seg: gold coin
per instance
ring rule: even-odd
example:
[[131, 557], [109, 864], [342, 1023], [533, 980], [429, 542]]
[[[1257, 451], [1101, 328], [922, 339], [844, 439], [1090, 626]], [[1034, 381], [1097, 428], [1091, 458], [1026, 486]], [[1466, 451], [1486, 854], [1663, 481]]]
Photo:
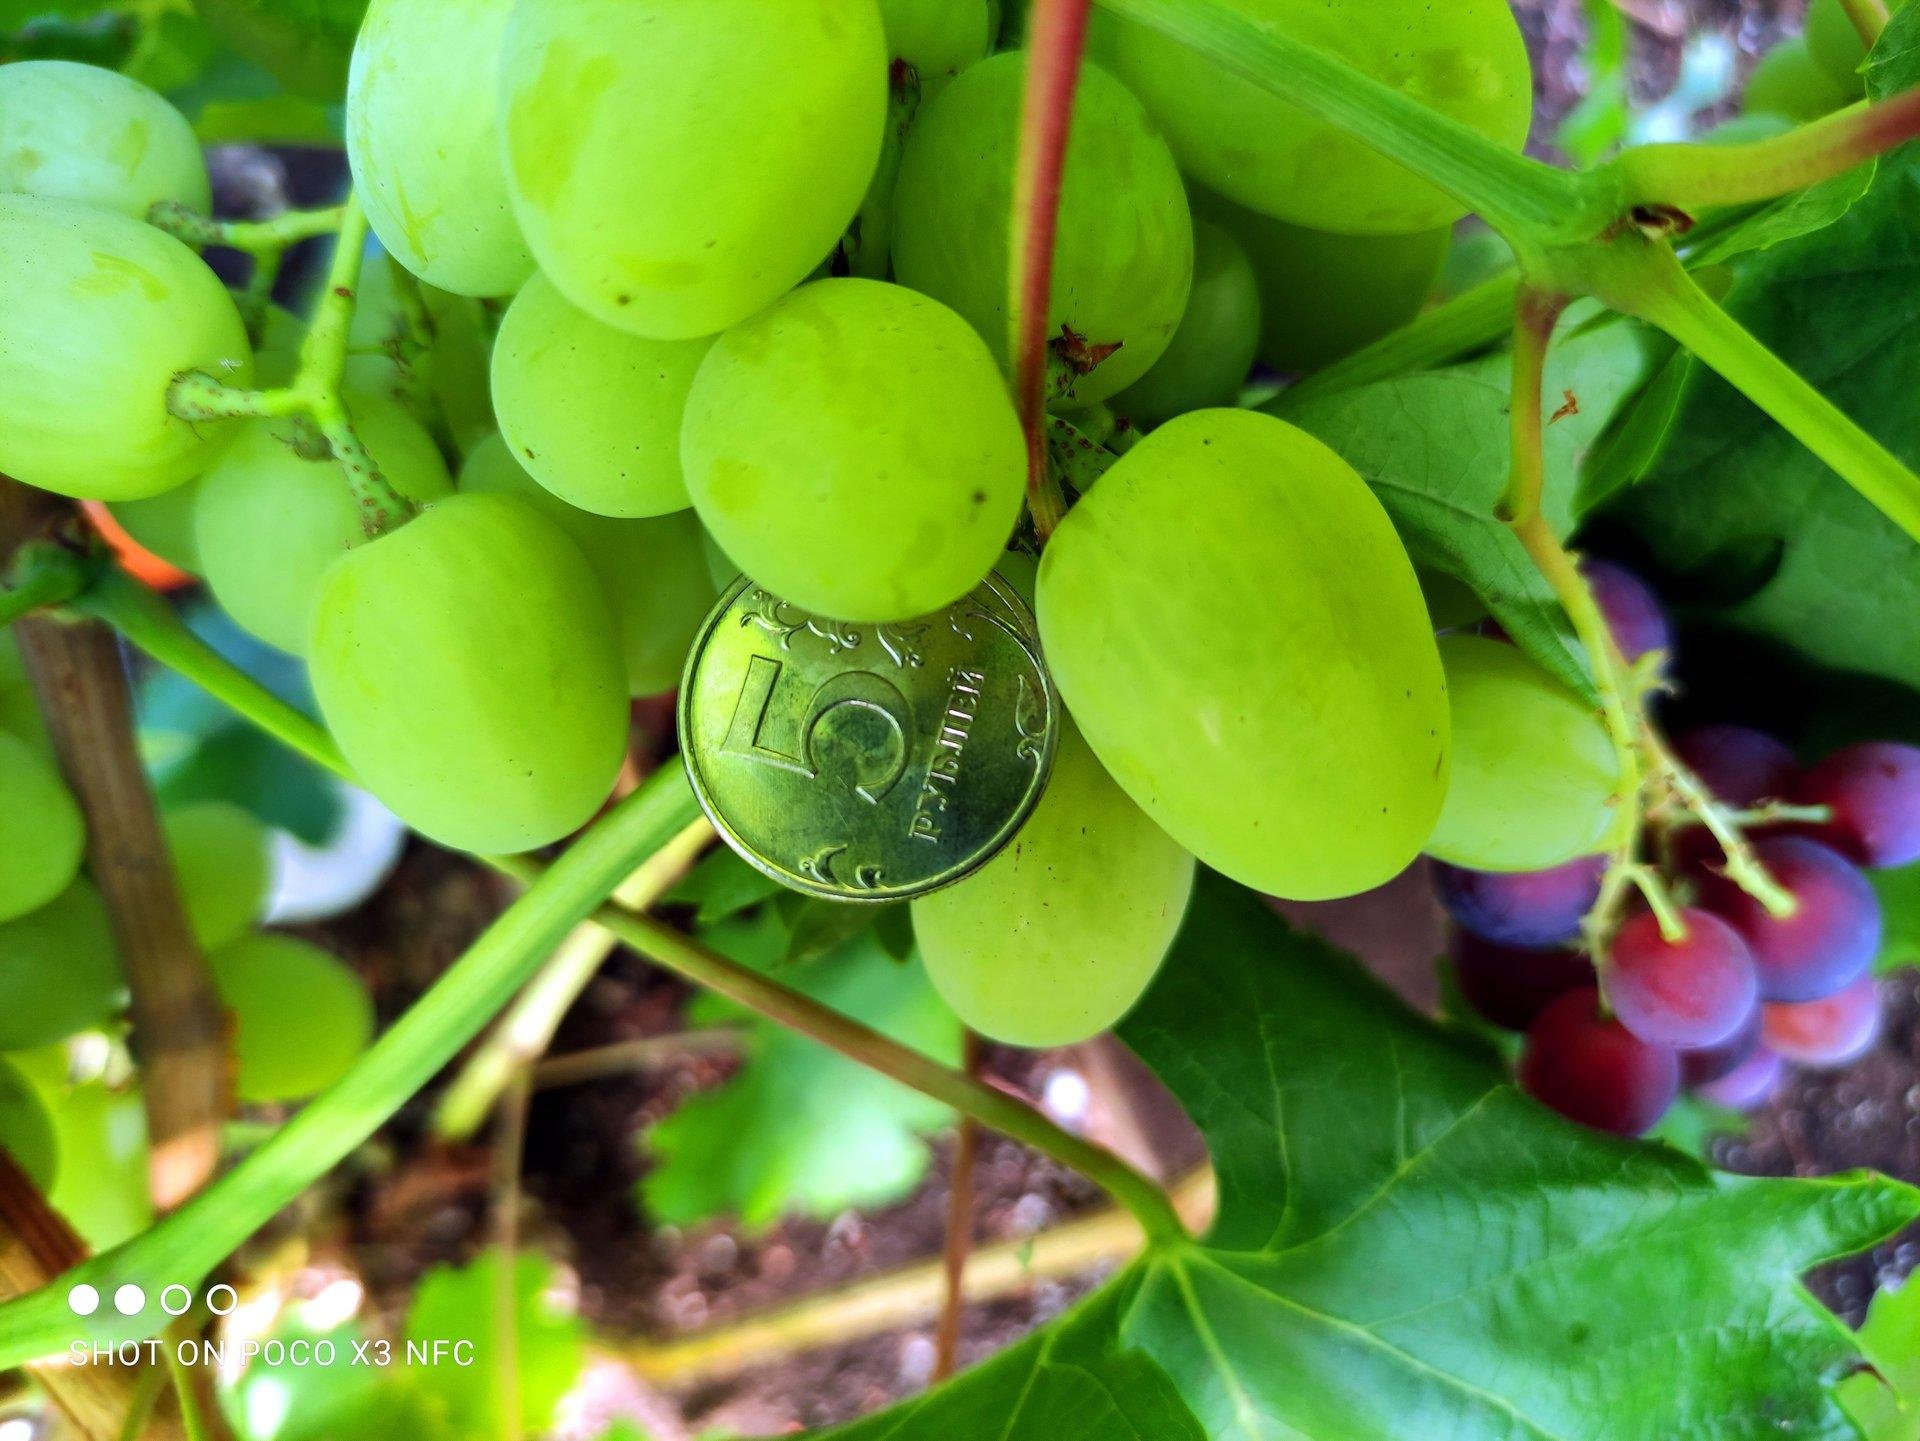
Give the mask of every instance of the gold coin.
[[1051, 765], [1059, 726], [1059, 702], [1040, 654], [1032, 613], [1016, 592], [996, 575], [941, 612], [904, 622], [856, 625], [813, 617], [743, 578], [726, 592], [695, 642], [680, 690], [678, 719], [684, 760], [698, 800], [716, 828], [745, 860], [790, 887], [832, 899], [875, 902], [905, 899], [957, 881], [984, 863], [1016, 833], [1039, 799]]

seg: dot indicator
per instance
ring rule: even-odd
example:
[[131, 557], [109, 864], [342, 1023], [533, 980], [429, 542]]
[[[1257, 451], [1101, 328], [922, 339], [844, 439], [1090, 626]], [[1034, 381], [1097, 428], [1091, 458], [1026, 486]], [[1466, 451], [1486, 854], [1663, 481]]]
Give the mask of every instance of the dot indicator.
[[91, 1316], [98, 1310], [100, 1303], [100, 1295], [95, 1287], [84, 1283], [75, 1286], [70, 1290], [68, 1298], [70, 1309], [79, 1316]]
[[119, 1287], [114, 1294], [114, 1306], [122, 1315], [131, 1317], [139, 1314], [145, 1308], [146, 1296], [144, 1291], [138, 1284], [128, 1283]]

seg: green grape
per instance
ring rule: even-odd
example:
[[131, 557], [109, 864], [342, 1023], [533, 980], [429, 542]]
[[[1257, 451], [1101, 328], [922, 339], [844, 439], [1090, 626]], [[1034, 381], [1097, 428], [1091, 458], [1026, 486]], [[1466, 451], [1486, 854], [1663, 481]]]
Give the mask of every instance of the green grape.
[[888, 101], [887, 49], [875, 0], [701, 0], [520, 0], [508, 25], [501, 67], [508, 180], [517, 215], [540, 268], [571, 301], [604, 322], [644, 335], [675, 340], [713, 334], [756, 312], [798, 283], [827, 256], [861, 203], [879, 157]]
[[117, 1245], [151, 1226], [153, 1211], [148, 1176], [149, 1148], [144, 1104], [138, 1089], [115, 1090], [97, 1079], [69, 1087], [62, 1079], [54, 1090], [42, 1090], [52, 1113], [59, 1162], [57, 1179], [48, 1199], [96, 1252]]
[[196, 479], [151, 497], [114, 503], [109, 507], [114, 518], [133, 540], [149, 552], [189, 575], [200, 575], [202, 570], [195, 532], [194, 517], [199, 485]]
[[1181, 925], [1191, 890], [1195, 863], [1112, 780], [1070, 724], [1063, 727], [1051, 775], [1038, 807], [1009, 845], [969, 878], [912, 902], [913, 928], [932, 983], [964, 1023], [993, 1040], [1034, 1048], [1073, 1044], [1109, 1028], [1129, 1010], [1155, 974]]
[[688, 391], [712, 340], [651, 340], [604, 324], [571, 305], [545, 277], [535, 276], [517, 296], [503, 320], [492, 355], [492, 386], [500, 428], [521, 464], [540, 483], [569, 504], [604, 515], [625, 517], [658, 516], [690, 505], [679, 456], [679, 437]]
[[446, 499], [375, 542], [347, 552], [325, 574], [316, 604], [309, 655], [313, 687], [324, 716], [352, 768], [371, 791], [423, 835], [455, 849], [515, 853], [557, 840], [585, 822], [608, 796], [626, 749], [628, 712], [625, 672], [614, 622], [598, 578], [567, 535], [528, 505], [498, 494]]
[[[1243, 206], [1299, 224], [1347, 233], [1391, 234], [1432, 229], [1458, 219], [1464, 208], [1441, 190], [1340, 131], [1142, 24], [1124, 22], [1117, 33], [1116, 68], [1164, 129], [1186, 173]], [[1226, 9], [1298, 42], [1309, 45], [1516, 152], [1526, 140], [1532, 105], [1531, 71], [1525, 44], [1507, 0], [1451, 0], [1445, 5], [1383, 4], [1376, 0], [1221, 0]]]
[[44, 1194], [54, 1185], [58, 1172], [58, 1146], [53, 1120], [46, 1104], [24, 1074], [4, 1059], [0, 1059], [0, 1147]]
[[1742, 102], [1744, 111], [1752, 114], [1776, 115], [1795, 121], [1811, 121], [1859, 99], [1857, 83], [1851, 90], [1833, 77], [1811, 52], [1806, 38], [1785, 40], [1764, 54], [1750, 75]]
[[1310, 229], [1250, 211], [1215, 196], [1197, 202], [1200, 212], [1224, 225], [1242, 243], [1256, 276], [1261, 306], [1260, 360], [1276, 370], [1297, 375], [1319, 369], [1400, 327], [1418, 313], [1436, 285], [1447, 256], [1451, 235], [1446, 227], [1401, 234], [1341, 235]]
[[704, 556], [708, 574], [717, 594], [724, 591], [740, 578], [741, 570], [726, 554], [708, 531], [702, 526], [701, 531]]
[[1194, 279], [1185, 312], [1168, 348], [1143, 378], [1113, 399], [1114, 408], [1142, 426], [1152, 427], [1190, 410], [1235, 404], [1251, 368], [1260, 336], [1260, 301], [1253, 269], [1241, 245], [1227, 232], [1207, 221], [1195, 220]]
[[[366, 540], [360, 514], [340, 466], [330, 457], [309, 460], [296, 448], [297, 426], [285, 419], [247, 420], [240, 437], [198, 483], [194, 529], [206, 579], [223, 609], [248, 632], [289, 653], [304, 654], [310, 631], [313, 602], [323, 574], [341, 554]], [[365, 447], [398, 492], [420, 503], [450, 495], [453, 485], [439, 450], [421, 425], [397, 401], [359, 393], [346, 398], [349, 413]]]
[[994, 572], [1013, 587], [1031, 609], [1035, 607], [1039, 561], [1037, 557], [1024, 550], [1009, 549], [994, 564]]
[[58, 773], [34, 745], [9, 733], [0, 732], [0, 922], [11, 920], [45, 905], [71, 884], [78, 872], [85, 843], [85, 826], [80, 810]]
[[1305, 432], [1256, 412], [1213, 410], [1184, 415], [1153, 432], [1121, 458], [1068, 514], [1042, 553], [1038, 590], [1039, 629], [1060, 691], [1095, 754], [1134, 801], [1199, 860], [1256, 889], [1295, 899], [1324, 899], [1366, 890], [1397, 874], [1425, 845], [1446, 792], [1448, 718], [1444, 677], [1415, 573], [1382, 507], [1351, 466]]
[[1598, 850], [1616, 821], [1622, 787], [1619, 764], [1605, 727], [1593, 707], [1559, 684], [1509, 643], [1476, 636], [1451, 634], [1439, 641], [1451, 700], [1453, 747], [1452, 777], [1441, 813], [1426, 850], [1445, 862], [1484, 871], [1528, 871], [1545, 869]]
[[[1814, 59], [1824, 68], [1834, 83], [1842, 87], [1848, 104], [1860, 98], [1865, 90], [1861, 70], [1866, 58], [1866, 45], [1840, 0], [1811, 0], [1806, 13], [1804, 39]], [[1905, 0], [1890, 0], [1886, 8], [1896, 12], [1904, 6]]]
[[[1184, 189], [1171, 154], [1131, 95], [1106, 72], [1089, 65], [1081, 73], [1064, 173], [1047, 333], [1059, 337], [1063, 325], [1094, 348], [1119, 346], [1075, 385], [1074, 403], [1092, 406], [1142, 378], [1168, 346], [1185, 310], [1193, 272], [1192, 226]], [[1024, 53], [1006, 53], [974, 65], [922, 110], [908, 136], [896, 189], [894, 259], [898, 280], [953, 307], [977, 329], [1003, 364], [1007, 363], [1015, 166], [1026, 66]]]
[[121, 1004], [124, 983], [104, 904], [89, 880], [77, 879], [47, 905], [0, 925], [0, 1050], [11, 1051], [52, 1043], [107, 1020]]
[[811, 283], [719, 338], [701, 368], [688, 401], [682, 444], [687, 481], [701, 519], [724, 551], [761, 585], [806, 610], [848, 621], [891, 621], [930, 612], [961, 596], [985, 577], [1020, 515], [1026, 457], [1020, 427], [992, 356], [963, 320], [938, 302], [899, 286], [853, 278]]
[[113, 70], [61, 60], [26, 60], [0, 67], [0, 189], [103, 207], [142, 221], [157, 202], [173, 201], [203, 215], [210, 210], [210, 185], [200, 145], [185, 117], [154, 90]]
[[414, 274], [442, 289], [473, 297], [512, 294], [532, 273], [533, 263], [511, 209], [502, 159], [497, 73], [498, 59], [512, 0], [471, 0], [452, 6], [444, 0], [372, 0], [355, 41], [347, 91], [345, 129], [348, 158], [372, 228], [384, 247]]
[[204, 951], [225, 946], [250, 930], [265, 910], [271, 882], [268, 838], [265, 826], [249, 812], [226, 802], [206, 801], [167, 810], [163, 817], [163, 829], [192, 931]]
[[615, 617], [625, 659], [628, 689], [635, 696], [653, 695], [677, 687], [693, 639], [713, 605], [717, 590], [709, 575], [702, 528], [690, 512], [643, 519], [617, 519], [578, 510], [542, 487], [520, 467], [502, 437], [494, 436], [476, 448], [461, 470], [460, 492], [516, 495], [555, 522], [575, 543], [598, 575]]
[[43, 755], [51, 755], [51, 744], [37, 698], [27, 674], [14, 629], [0, 625], [0, 732], [25, 741]]
[[172, 237], [119, 213], [70, 202], [0, 194], [0, 470], [31, 485], [84, 499], [123, 500], [157, 494], [192, 478], [232, 436], [232, 423], [188, 423], [169, 414], [165, 396], [177, 373], [197, 370], [241, 387], [252, 382], [252, 358], [244, 327], [229, 293], [195, 253]]
[[991, 51], [998, 22], [987, 0], [878, 0], [887, 40], [893, 57], [911, 66], [919, 77], [923, 99], [931, 97], [953, 77]]
[[359, 977], [331, 954], [303, 941], [281, 935], [257, 933], [213, 953], [207, 958], [214, 984], [231, 1017], [235, 1094], [243, 1101], [260, 1103], [306, 1099], [331, 1085], [349, 1070], [373, 1039], [375, 1021], [371, 999]]

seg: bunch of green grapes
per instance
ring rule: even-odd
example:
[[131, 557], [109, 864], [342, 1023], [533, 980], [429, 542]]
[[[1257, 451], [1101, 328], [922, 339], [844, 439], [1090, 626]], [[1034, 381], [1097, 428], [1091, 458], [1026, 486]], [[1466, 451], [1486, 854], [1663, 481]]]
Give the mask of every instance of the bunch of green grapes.
[[[1445, 226], [1464, 212], [1453, 198], [1339, 130], [1141, 24], [1117, 21], [1109, 31], [1112, 62], [1166, 133], [1187, 174], [1244, 207], [1292, 222], [1346, 234], [1402, 234]], [[1507, 0], [1451, 0], [1447, 5], [1383, 5], [1374, 0], [1223, 0], [1227, 7], [1262, 27], [1329, 55], [1516, 152], [1526, 140], [1532, 109], [1531, 69], [1523, 38]]]
[[[367, 541], [361, 515], [333, 457], [307, 453], [302, 428], [289, 420], [255, 419], [243, 422], [240, 435], [195, 486], [193, 509], [196, 560], [218, 602], [237, 623], [260, 639], [296, 655], [306, 652], [315, 597], [325, 572], [344, 552]], [[347, 410], [367, 451], [397, 492], [418, 503], [450, 495], [454, 485], [432, 436], [400, 404], [379, 395], [348, 395]]]
[[574, 542], [534, 507], [505, 495], [471, 494], [444, 499], [397, 529], [340, 556], [321, 578], [306, 652], [320, 710], [356, 774], [412, 827], [445, 845], [484, 852], [520, 852], [558, 839], [586, 822], [608, 796], [626, 748], [628, 686], [616, 624], [603, 585]]
[[540, 269], [574, 304], [608, 324], [662, 340], [710, 335], [746, 318], [804, 279], [831, 251], [865, 195], [879, 155], [887, 111], [888, 50], [875, 0], [701, 0], [520, 0], [507, 23], [500, 67], [506, 176], [515, 214]]
[[686, 478], [701, 521], [728, 557], [758, 582], [802, 608], [848, 621], [886, 621], [928, 613], [956, 599], [982, 580], [1004, 548], [1019, 513], [1025, 477], [1024, 441], [1003, 380], [985, 344], [954, 311], [903, 286], [842, 278], [811, 283], [718, 339], [701, 366], [688, 399], [681, 446]]
[[595, 571], [612, 609], [625, 659], [628, 690], [636, 697], [658, 694], [677, 685], [690, 647], [717, 594], [717, 583], [709, 574], [705, 534], [690, 510], [652, 518], [621, 519], [579, 510], [537, 483], [517, 462], [505, 439], [497, 434], [475, 448], [460, 471], [460, 492], [512, 495], [534, 507], [569, 536]]
[[1201, 861], [1258, 890], [1300, 900], [1350, 895], [1391, 879], [1425, 846], [1447, 792], [1449, 716], [1442, 666], [1414, 570], [1378, 500], [1348, 464], [1317, 440], [1277, 419], [1250, 411], [1193, 411], [1159, 428], [1121, 458], [1067, 516], [1042, 553], [1037, 619], [1059, 690], [1095, 754], [1135, 803]]
[[1031, 1047], [1069, 1045], [1109, 1028], [1129, 1009], [1152, 980], [1184, 918], [1194, 875], [1194, 858], [1172, 840], [1116, 785], [1076, 731], [1069, 725], [1061, 735], [1046, 792], [1015, 840], [972, 876], [912, 903], [914, 933], [933, 984], [965, 1024], [995, 1040]]
[[1481, 871], [1539, 871], [1600, 849], [1619, 819], [1623, 784], [1616, 751], [1596, 710], [1502, 640], [1455, 634], [1439, 642], [1451, 705], [1453, 742], [1452, 781], [1426, 850], [1443, 861]]
[[[1192, 226], [1185, 191], [1171, 153], [1132, 94], [1103, 70], [1089, 64], [1081, 74], [1065, 161], [1047, 333], [1059, 337], [1064, 326], [1083, 342], [1083, 373], [1073, 387], [1072, 403], [1090, 406], [1140, 379], [1168, 347], [1185, 311], [1193, 273]], [[898, 280], [940, 300], [967, 318], [1005, 365], [1010, 357], [1010, 255], [1013, 237], [1015, 165], [1026, 68], [1024, 55], [1010, 52], [970, 67], [921, 112], [908, 138], [895, 191], [894, 263]]]
[[291, 937], [263, 934], [248, 937], [213, 953], [208, 959], [215, 985], [231, 1019], [235, 1093], [242, 1101], [273, 1102], [304, 1099], [328, 1087], [348, 1070], [370, 1044], [375, 1024], [371, 999], [359, 977], [329, 953]]

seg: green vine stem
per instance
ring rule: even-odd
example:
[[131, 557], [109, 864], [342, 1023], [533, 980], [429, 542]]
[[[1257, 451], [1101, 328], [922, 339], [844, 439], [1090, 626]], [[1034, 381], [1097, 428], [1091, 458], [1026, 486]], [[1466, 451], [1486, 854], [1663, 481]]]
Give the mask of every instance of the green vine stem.
[[1864, 45], [1870, 50], [1877, 41], [1889, 22], [1890, 16], [1885, 0], [1839, 0], [1842, 8], [1860, 36]]
[[147, 217], [149, 223], [195, 247], [218, 246], [240, 250], [254, 257], [279, 253], [304, 240], [340, 231], [345, 221], [346, 206], [289, 211], [265, 221], [221, 221], [202, 215], [174, 201], [159, 201], [152, 206]]
[[697, 816], [691, 791], [678, 768], [660, 773], [603, 817], [541, 875], [409, 1012], [384, 1033], [341, 1081], [310, 1103], [225, 1176], [140, 1236], [73, 1269], [44, 1288], [0, 1307], [0, 1368], [58, 1352], [76, 1337], [105, 1342], [144, 1338], [156, 1329], [156, 1317], [99, 1316], [82, 1322], [65, 1303], [71, 1285], [85, 1280], [108, 1291], [131, 1280], [154, 1295], [171, 1282], [194, 1287], [241, 1242], [374, 1132], [403, 1102], [423, 1088], [514, 995], [568, 931], [592, 913], [616, 885]]
[[0, 629], [42, 607], [63, 603], [82, 593], [88, 586], [92, 570], [88, 560], [63, 544], [47, 541], [29, 541], [19, 548], [13, 561], [8, 588], [0, 589]]

